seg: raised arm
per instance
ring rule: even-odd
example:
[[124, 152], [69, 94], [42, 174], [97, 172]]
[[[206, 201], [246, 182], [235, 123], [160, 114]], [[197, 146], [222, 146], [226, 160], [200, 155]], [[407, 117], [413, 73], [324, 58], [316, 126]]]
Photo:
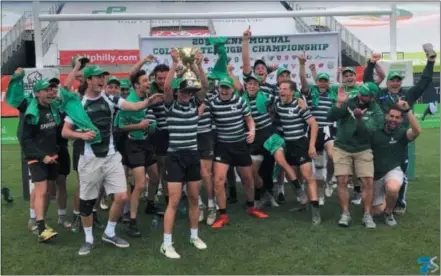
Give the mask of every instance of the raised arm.
[[129, 71], [129, 75], [131, 75], [140, 70], [141, 70], [142, 66], [147, 63], [151, 63], [156, 58], [153, 55], [149, 55], [141, 59], [140, 60], [140, 61], [135, 64]]
[[382, 83], [386, 76], [385, 72], [381, 65], [378, 63], [376, 63], [375, 66], [376, 77], [374, 78], [377, 85], [380, 85]]
[[379, 59], [380, 61], [381, 55], [382, 54], [377, 53], [373, 53], [371, 57], [368, 60], [368, 62], [363, 74], [363, 81], [364, 83], [369, 82], [374, 82], [374, 69], [376, 68], [376, 64]]
[[412, 111], [413, 110], [409, 110], [407, 113], [407, 116], [410, 126], [406, 133], [408, 139], [411, 141], [415, 140], [420, 134], [421, 132], [421, 128], [419, 125], [417, 120]]
[[252, 70], [250, 61], [249, 44], [249, 40], [252, 34], [249, 26], [245, 32], [243, 33], [242, 40], [242, 56], [243, 68], [242, 70], [245, 76], [252, 73]]
[[410, 106], [412, 107], [415, 103], [422, 95], [426, 90], [428, 86], [432, 83], [434, 65], [436, 57], [435, 55], [434, 57], [430, 58], [427, 59], [427, 63], [419, 80], [416, 85], [412, 86], [408, 91], [407, 100]]
[[235, 91], [239, 91], [242, 90], [242, 85], [238, 77], [234, 75], [234, 68], [230, 63], [227, 67], [228, 74], [231, 78], [233, 81], [233, 87]]
[[195, 56], [195, 62], [193, 66], [201, 83], [201, 90], [196, 93], [196, 95], [201, 102], [205, 99], [205, 96], [208, 90], [208, 80], [205, 72], [202, 65], [203, 57], [202, 52], [198, 51]]
[[5, 100], [7, 104], [13, 107], [18, 108], [22, 105], [23, 101], [25, 101], [24, 86], [23, 80], [24, 76], [24, 70], [21, 68], [17, 68], [15, 72], [10, 79], [6, 93]]
[[65, 89], [69, 91], [70, 91], [73, 86], [75, 80], [77, 79], [78, 75], [82, 75], [82, 73], [80, 71], [81, 65], [81, 61], [80, 61], [82, 57], [80, 56], [76, 58], [75, 65], [74, 67], [68, 75], [63, 84], [62, 84]]
[[306, 70], [305, 66], [306, 62], [306, 57], [302, 55], [303, 56], [298, 57], [299, 61], [299, 66], [300, 64], [299, 70], [299, 74], [301, 86], [301, 92], [303, 93], [307, 93], [309, 90], [308, 84], [306, 76]]
[[166, 77], [165, 83], [164, 86], [164, 101], [166, 104], [171, 103], [174, 99], [172, 85], [179, 62], [180, 58], [180, 57], [179, 53], [177, 49], [172, 49], [170, 53], [172, 60], [172, 65]]
[[318, 74], [314, 63], [313, 63], [309, 65], [309, 70], [310, 68], [311, 74], [312, 76], [314, 81], [318, 80], [317, 79], [317, 76]]

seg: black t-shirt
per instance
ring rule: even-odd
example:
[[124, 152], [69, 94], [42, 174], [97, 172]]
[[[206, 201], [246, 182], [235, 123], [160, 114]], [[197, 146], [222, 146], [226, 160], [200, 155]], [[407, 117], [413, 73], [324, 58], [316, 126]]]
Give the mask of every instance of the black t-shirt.
[[62, 131], [64, 124], [64, 120], [66, 116], [66, 114], [61, 112], [59, 113], [60, 121], [61, 119], [59, 126], [58, 124], [57, 133], [57, 143], [59, 146], [60, 147], [67, 148], [68, 146], [68, 140], [62, 137]]

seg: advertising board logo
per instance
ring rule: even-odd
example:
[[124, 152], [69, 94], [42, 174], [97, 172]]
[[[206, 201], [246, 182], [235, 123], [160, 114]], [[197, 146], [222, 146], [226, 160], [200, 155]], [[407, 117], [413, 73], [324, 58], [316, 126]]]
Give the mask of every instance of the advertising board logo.
[[93, 9], [92, 14], [97, 14], [102, 13], [107, 14], [118, 13], [122, 13], [126, 12], [127, 8], [124, 6], [110, 6], [105, 9], [101, 10], [94, 10]]

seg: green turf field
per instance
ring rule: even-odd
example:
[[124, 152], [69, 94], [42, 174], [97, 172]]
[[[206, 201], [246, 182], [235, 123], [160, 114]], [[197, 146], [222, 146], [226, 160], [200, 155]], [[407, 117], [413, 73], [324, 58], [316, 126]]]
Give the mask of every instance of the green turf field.
[[[353, 208], [353, 226], [347, 229], [339, 228], [336, 223], [340, 211], [335, 198], [330, 199], [322, 210], [323, 225], [316, 227], [311, 226], [309, 213], [292, 213], [288, 211], [290, 204], [269, 211], [271, 217], [265, 221], [251, 218], [245, 215], [240, 203], [230, 207], [231, 226], [215, 231], [202, 225], [200, 229], [200, 236], [209, 245], [207, 250], [199, 251], [188, 244], [189, 232], [186, 217], [178, 217], [174, 238], [176, 251], [182, 255], [182, 260], [168, 260], [158, 252], [162, 240], [161, 228], [151, 229], [151, 218], [142, 213], [139, 218], [144, 237], [140, 239], [131, 239], [131, 248], [119, 249], [101, 242], [101, 231], [95, 231], [95, 249], [90, 256], [79, 257], [77, 252], [83, 240], [83, 234], [68, 232], [56, 226], [56, 208], [52, 203], [48, 216], [48, 223], [59, 230], [59, 235], [53, 244], [38, 244], [35, 236], [27, 230], [29, 204], [21, 199], [21, 176], [18, 146], [2, 146], [2, 186], [10, 188], [15, 199], [15, 204], [11, 208], [3, 204], [2, 213], [2, 274], [163, 274], [360, 274], [419, 274], [419, 266], [416, 259], [420, 256], [438, 256], [440, 251], [440, 181], [439, 176], [440, 142], [439, 129], [425, 129], [416, 146], [416, 170], [417, 178], [412, 181], [409, 189], [408, 200], [410, 207], [406, 216], [398, 218], [398, 227], [393, 229], [378, 221], [377, 229], [367, 230], [361, 226], [361, 208]], [[77, 181], [73, 175], [68, 181], [71, 192]], [[290, 192], [289, 202], [293, 204], [294, 200]]]

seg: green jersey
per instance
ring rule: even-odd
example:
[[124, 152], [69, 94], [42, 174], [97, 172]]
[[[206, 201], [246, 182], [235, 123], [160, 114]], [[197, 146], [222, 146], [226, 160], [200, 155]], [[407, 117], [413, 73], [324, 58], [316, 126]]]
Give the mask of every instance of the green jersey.
[[374, 159], [374, 171], [375, 169], [374, 178], [375, 180], [380, 179], [385, 176], [388, 172], [397, 167], [400, 167], [402, 163], [406, 156], [407, 146], [410, 141], [407, 136], [407, 129], [403, 127], [391, 131], [387, 131], [383, 128], [379, 129], [372, 133], [371, 138], [371, 146], [373, 151]]

